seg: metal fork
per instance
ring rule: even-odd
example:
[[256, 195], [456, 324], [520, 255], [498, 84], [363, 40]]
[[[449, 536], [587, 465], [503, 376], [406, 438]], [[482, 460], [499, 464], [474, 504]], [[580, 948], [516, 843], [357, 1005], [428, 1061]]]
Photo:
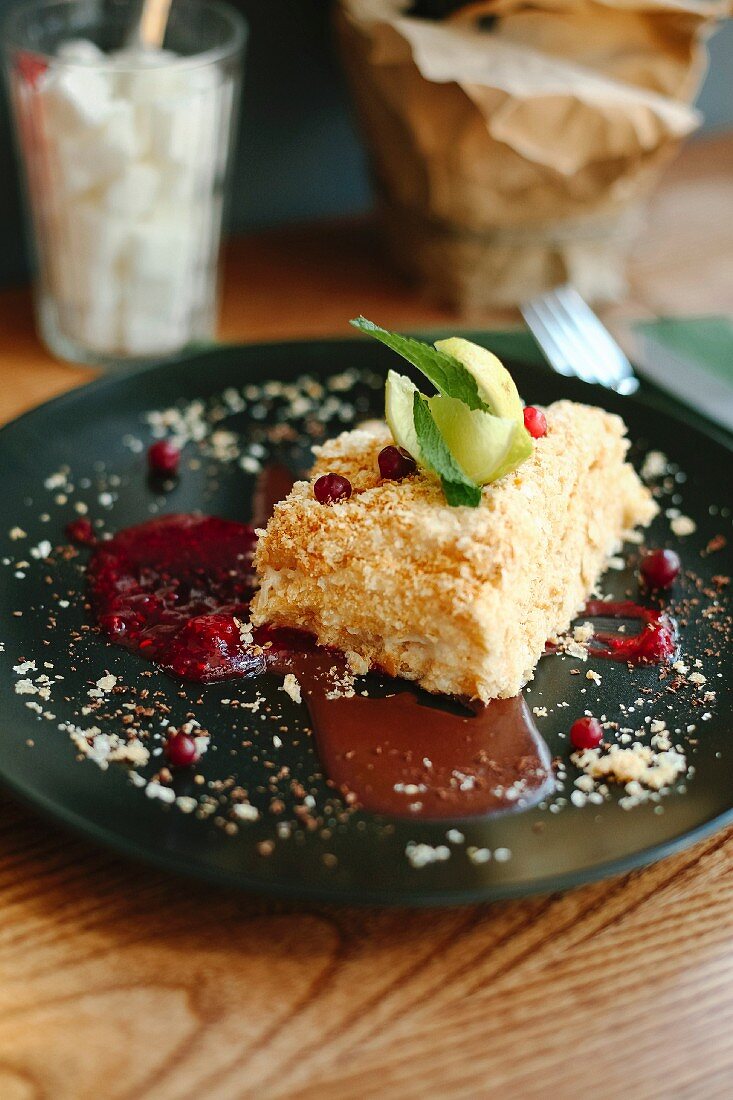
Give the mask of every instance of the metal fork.
[[586, 382], [599, 384], [624, 395], [633, 394], [638, 388], [639, 382], [627, 357], [600, 320], [576, 290], [571, 285], [565, 285], [529, 301], [520, 307], [525, 320], [551, 366], [563, 376], [575, 376]]

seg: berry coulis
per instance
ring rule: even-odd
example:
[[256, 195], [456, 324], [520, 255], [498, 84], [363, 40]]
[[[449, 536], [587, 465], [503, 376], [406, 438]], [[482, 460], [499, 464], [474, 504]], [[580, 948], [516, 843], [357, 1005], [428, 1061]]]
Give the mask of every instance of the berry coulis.
[[659, 664], [668, 662], [674, 657], [677, 646], [675, 621], [665, 612], [657, 609], [645, 608], [630, 601], [612, 602], [599, 600], [589, 602], [585, 608], [585, 615], [592, 619], [631, 620], [641, 622], [641, 628], [636, 634], [626, 634], [596, 630], [593, 636], [592, 655], [630, 664]]
[[256, 539], [253, 528], [240, 523], [210, 516], [173, 514], [130, 527], [98, 545], [89, 563], [88, 578], [99, 626], [113, 643], [137, 652], [177, 677], [204, 683], [254, 675], [265, 671], [262, 649], [243, 640], [242, 633], [255, 583], [252, 560]]

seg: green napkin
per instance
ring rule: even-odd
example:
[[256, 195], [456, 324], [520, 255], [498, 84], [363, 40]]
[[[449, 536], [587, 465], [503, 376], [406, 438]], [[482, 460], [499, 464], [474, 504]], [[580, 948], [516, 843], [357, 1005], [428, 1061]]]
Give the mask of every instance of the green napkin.
[[733, 319], [719, 316], [689, 318], [664, 318], [650, 322], [641, 322], [634, 325], [636, 348], [635, 361], [640, 374], [715, 421], [733, 431]]

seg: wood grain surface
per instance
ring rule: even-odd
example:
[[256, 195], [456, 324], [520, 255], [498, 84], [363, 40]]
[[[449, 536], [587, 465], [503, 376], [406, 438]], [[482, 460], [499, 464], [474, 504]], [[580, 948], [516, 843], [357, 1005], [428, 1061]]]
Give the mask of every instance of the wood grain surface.
[[[147, 1100], [358, 1097], [534, 1097], [729, 1098], [733, 1093], [733, 829], [652, 868], [573, 892], [511, 903], [432, 912], [382, 911], [272, 903], [182, 881], [139, 867], [69, 835], [2, 795], [0, 799], [0, 1097], [4, 1100]], [[227, 339], [261, 339], [343, 333], [345, 319], [361, 311], [393, 326], [441, 325], [453, 319], [383, 271], [370, 225], [366, 223], [276, 231], [241, 241], [229, 250], [221, 336]], [[648, 229], [633, 258], [630, 299], [605, 316], [620, 333], [630, 316], [733, 311], [733, 140], [721, 137], [690, 146], [669, 172], [650, 210]], [[90, 371], [53, 362], [35, 340], [27, 291], [0, 293], [0, 421], [91, 377]], [[513, 317], [485, 317], [486, 324], [506, 324]]]

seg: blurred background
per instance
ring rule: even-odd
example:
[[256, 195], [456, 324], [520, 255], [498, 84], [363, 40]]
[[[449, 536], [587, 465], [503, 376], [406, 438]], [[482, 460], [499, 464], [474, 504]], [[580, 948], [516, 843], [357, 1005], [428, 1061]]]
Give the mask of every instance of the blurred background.
[[[372, 202], [365, 158], [348, 103], [347, 91], [336, 55], [328, 0], [231, 0], [249, 21], [250, 32], [229, 225], [234, 232], [301, 220], [355, 214], [369, 209]], [[26, 277], [27, 259], [23, 240], [18, 180], [4, 88], [0, 105], [0, 233], [4, 244], [0, 256], [0, 283], [10, 284]], [[733, 126], [733, 21], [728, 20], [710, 42], [711, 65], [697, 102], [706, 119], [702, 133]], [[13, 0], [0, 0], [0, 19], [10, 7]]]

